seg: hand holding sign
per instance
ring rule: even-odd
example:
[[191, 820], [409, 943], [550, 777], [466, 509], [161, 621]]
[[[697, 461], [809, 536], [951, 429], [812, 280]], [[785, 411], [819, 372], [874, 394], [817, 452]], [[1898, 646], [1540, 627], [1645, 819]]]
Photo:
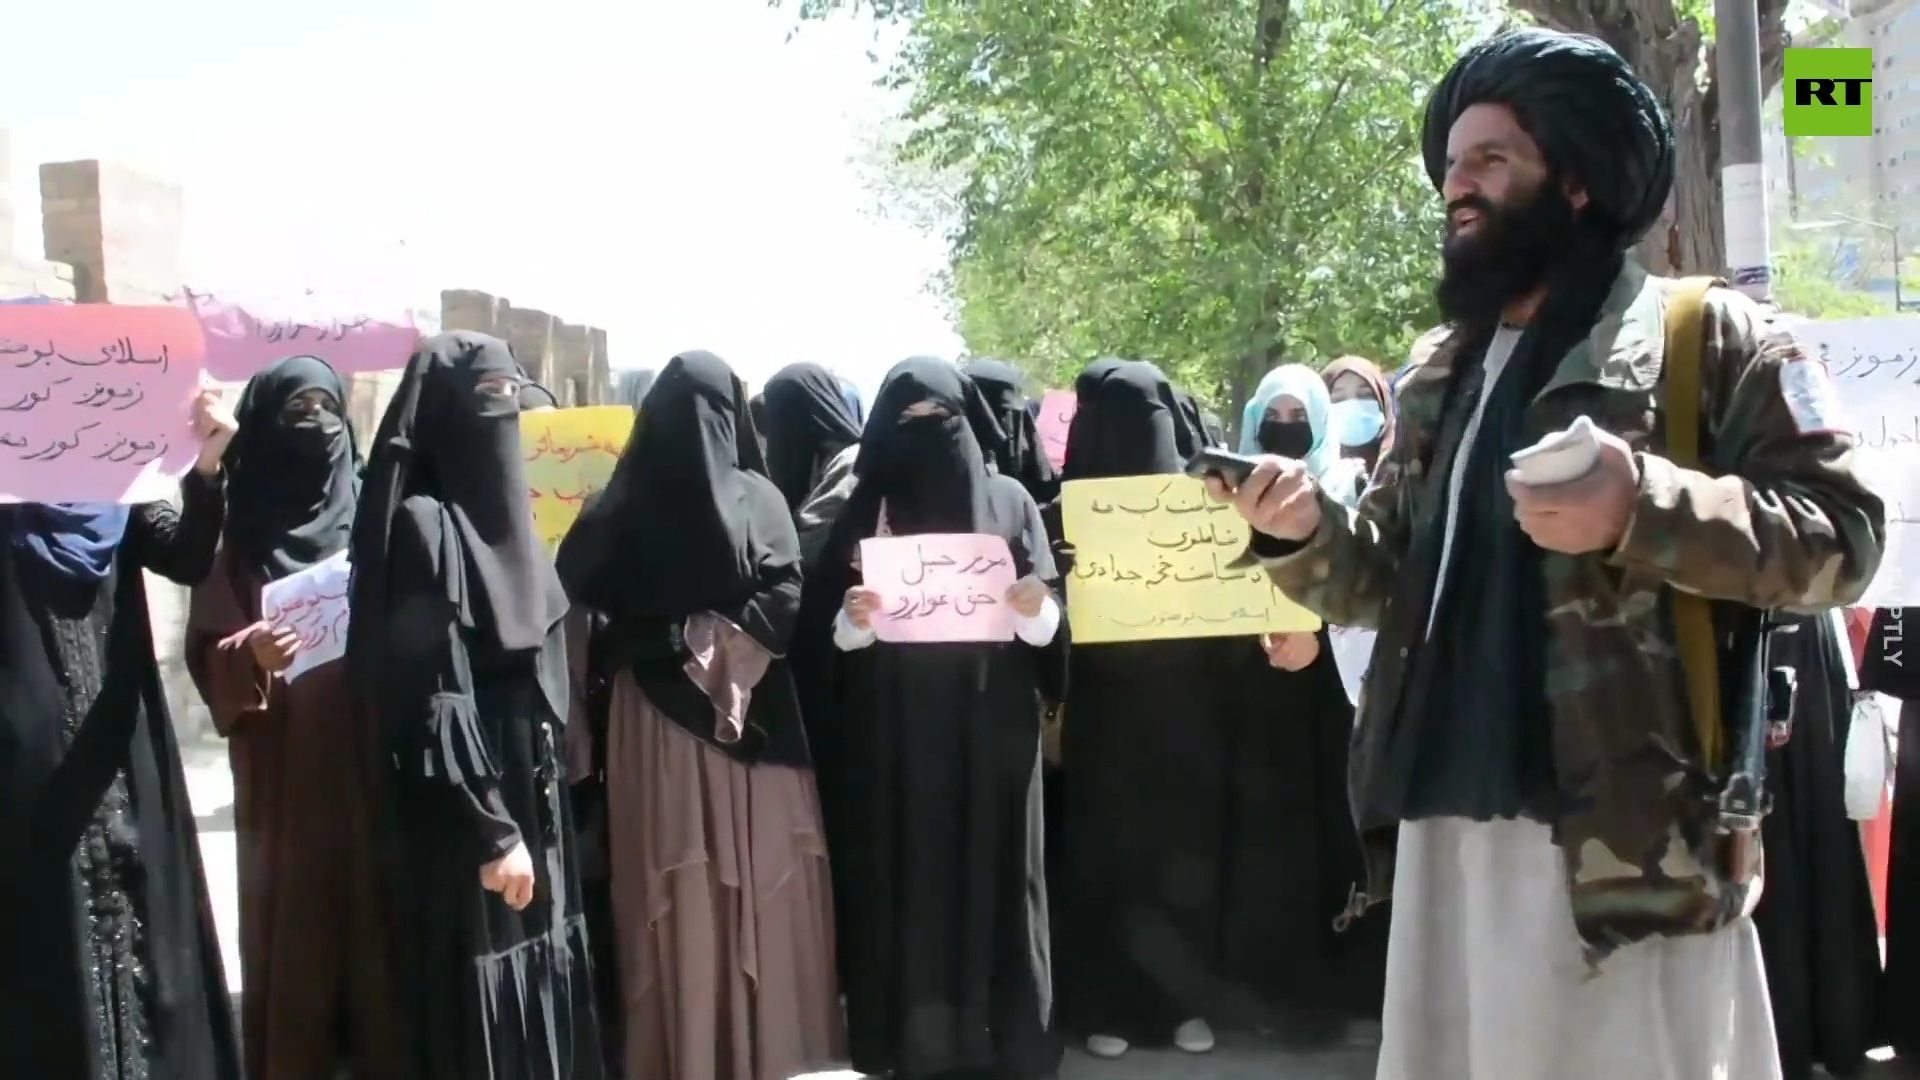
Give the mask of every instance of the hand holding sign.
[[[1010, 601], [1016, 578], [1009, 549], [1003, 537], [968, 534], [923, 534], [862, 540], [860, 550], [865, 581], [859, 603], [880, 640], [892, 642], [957, 642], [1012, 641], [1017, 613]], [[856, 598], [851, 592], [847, 601], [852, 608]]]
[[[275, 637], [266, 644], [277, 651], [278, 634], [292, 633], [297, 643], [283, 674], [289, 682], [315, 667], [344, 655], [349, 621], [348, 592], [351, 572], [345, 551], [304, 570], [268, 584], [262, 589], [261, 604], [262, 620], [270, 626]], [[260, 656], [262, 645], [256, 645], [256, 657]]]

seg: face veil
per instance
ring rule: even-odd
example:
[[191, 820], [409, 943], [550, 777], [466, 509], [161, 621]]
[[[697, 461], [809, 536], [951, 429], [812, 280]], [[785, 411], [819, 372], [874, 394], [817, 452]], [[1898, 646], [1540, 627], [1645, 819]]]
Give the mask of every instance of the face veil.
[[[387, 591], [386, 568], [393, 520], [406, 497], [423, 494], [442, 504], [452, 522], [465, 585], [448, 597], [460, 606], [463, 623], [506, 651], [538, 648], [566, 610], [566, 599], [545, 548], [534, 531], [519, 429], [521, 371], [504, 341], [472, 332], [453, 332], [426, 339], [410, 359], [371, 448], [352, 545], [354, 569], [353, 604], [357, 614], [383, 610]], [[375, 619], [356, 618], [350, 648], [362, 644], [361, 628]]]
[[[326, 362], [308, 355], [284, 358], [251, 377], [235, 410], [239, 426], [222, 459], [228, 478], [228, 513], [224, 535], [232, 556], [267, 580], [277, 580], [307, 568], [345, 549], [350, 539], [359, 487], [354, 432], [344, 416], [344, 383]], [[302, 409], [294, 403], [315, 390], [326, 395], [318, 407]]]

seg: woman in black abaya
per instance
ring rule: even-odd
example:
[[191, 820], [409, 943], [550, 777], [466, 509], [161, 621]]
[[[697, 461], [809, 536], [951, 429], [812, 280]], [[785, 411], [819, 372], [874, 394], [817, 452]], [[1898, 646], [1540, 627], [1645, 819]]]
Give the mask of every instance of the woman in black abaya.
[[771, 477], [792, 512], [796, 512], [829, 473], [837, 459], [859, 442], [861, 429], [838, 380], [818, 364], [796, 363], [783, 368], [768, 380], [764, 389], [764, 417], [757, 419], [767, 444], [766, 462]]
[[999, 472], [1020, 481], [1037, 502], [1044, 505], [1057, 496], [1058, 482], [1046, 457], [1034, 417], [1029, 411], [1024, 376], [1010, 364], [990, 359], [971, 359], [964, 365], [964, 373], [980, 388], [1005, 436], [1001, 448], [993, 457]]
[[396, 843], [389, 865], [400, 975], [397, 995], [412, 1042], [408, 1074], [427, 1080], [595, 1080], [602, 1072], [573, 829], [556, 747], [569, 693], [562, 621], [568, 607], [560, 582], [532, 526], [517, 423], [522, 375], [504, 341], [459, 331], [424, 340], [409, 362], [372, 446], [353, 532], [349, 669], [358, 701], [377, 711], [390, 762], [386, 824]]
[[[1197, 1054], [1213, 1047], [1209, 1023], [1219, 973], [1233, 725], [1221, 679], [1236, 640], [1203, 638], [1072, 646], [1061, 755], [1065, 777], [1064, 873], [1056, 885], [1062, 1019], [1097, 1057], [1118, 1057], [1135, 1044], [1174, 1044]], [[1062, 481], [1179, 473], [1204, 438], [1166, 378], [1151, 363], [1122, 362], [1087, 371], [1076, 383], [1078, 406], [1070, 426]]]
[[1877, 926], [1860, 832], [1845, 806], [1843, 763], [1853, 704], [1841, 648], [1850, 648], [1828, 614], [1793, 621], [1771, 635], [1768, 663], [1795, 669], [1798, 687], [1790, 739], [1768, 754], [1768, 789], [1774, 805], [1762, 825], [1766, 877], [1764, 892], [1752, 917], [1760, 938], [1784, 1080], [1811, 1080], [1816, 1063], [1834, 1077], [1856, 1076], [1865, 1065], [1867, 1051], [1884, 1044], [1880, 1020], [1881, 969]]
[[[1050, 980], [1038, 773], [1041, 668], [1059, 656], [1052, 644], [1065, 636], [1050, 587], [1055, 572], [1037, 509], [1018, 481], [990, 472], [985, 461], [1002, 436], [977, 389], [946, 361], [916, 358], [895, 366], [875, 402], [856, 465], [858, 484], [807, 587], [804, 632], [831, 637], [837, 655], [819, 706], [838, 710], [829, 727], [844, 734], [847, 790], [843, 818], [829, 827], [836, 889], [841, 901], [841, 959], [854, 1069], [904, 1080], [1030, 1080], [1053, 1075], [1059, 1055], [1049, 1034]], [[869, 622], [874, 595], [861, 587], [855, 555], [863, 538], [923, 533], [985, 533], [1006, 539], [1021, 579], [1005, 599], [1019, 614], [1016, 641], [1004, 643], [893, 644], [875, 641]]]
[[226, 982], [188, 791], [157, 668], [142, 571], [194, 586], [210, 573], [223, 524], [222, 456], [237, 426], [210, 389], [194, 403], [193, 425], [202, 447], [194, 469], [182, 481], [179, 513], [164, 501], [132, 505], [22, 504], [0, 506], [0, 843], [8, 873], [0, 898], [0, 1073], [21, 1080], [237, 1080], [241, 1073]]

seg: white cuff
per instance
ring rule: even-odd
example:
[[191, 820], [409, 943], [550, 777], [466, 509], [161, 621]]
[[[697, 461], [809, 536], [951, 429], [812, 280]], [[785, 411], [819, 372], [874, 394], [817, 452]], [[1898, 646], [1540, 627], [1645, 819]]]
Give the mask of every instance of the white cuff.
[[1061, 610], [1055, 597], [1049, 593], [1043, 600], [1040, 611], [1032, 617], [1016, 615], [1015, 631], [1020, 640], [1034, 647], [1043, 647], [1050, 643], [1058, 632], [1061, 616]]
[[872, 645], [877, 639], [877, 634], [871, 627], [863, 630], [851, 623], [843, 607], [836, 615], [834, 622], [833, 636], [834, 644], [843, 651], [853, 651]]

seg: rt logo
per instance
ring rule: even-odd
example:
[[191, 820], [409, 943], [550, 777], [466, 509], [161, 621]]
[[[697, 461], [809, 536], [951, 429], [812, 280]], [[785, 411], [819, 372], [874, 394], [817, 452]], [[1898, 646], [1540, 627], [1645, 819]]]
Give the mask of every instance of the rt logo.
[[1785, 101], [1783, 111], [1786, 136], [1871, 136], [1873, 132], [1873, 50], [1865, 48], [1786, 48], [1784, 62]]

